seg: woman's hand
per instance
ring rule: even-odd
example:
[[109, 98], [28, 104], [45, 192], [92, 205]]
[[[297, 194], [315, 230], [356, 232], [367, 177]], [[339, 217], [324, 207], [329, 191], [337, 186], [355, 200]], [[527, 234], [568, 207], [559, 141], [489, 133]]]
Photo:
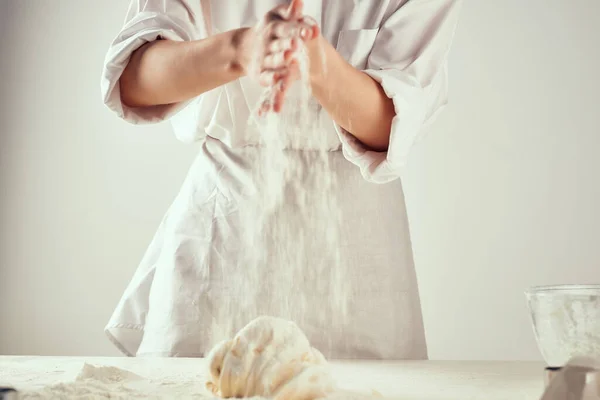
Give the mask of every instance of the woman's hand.
[[303, 45], [313, 41], [321, 35], [319, 29], [313, 20], [303, 15], [303, 0], [292, 0], [288, 6], [279, 6], [268, 12], [262, 20], [254, 27], [246, 30], [242, 33], [238, 43], [238, 57], [239, 63], [247, 75], [257, 79], [264, 87], [273, 87], [272, 98], [262, 104], [258, 113], [262, 114], [271, 110], [277, 112], [281, 110], [286, 92], [293, 81], [299, 79], [300, 74], [297, 56]]

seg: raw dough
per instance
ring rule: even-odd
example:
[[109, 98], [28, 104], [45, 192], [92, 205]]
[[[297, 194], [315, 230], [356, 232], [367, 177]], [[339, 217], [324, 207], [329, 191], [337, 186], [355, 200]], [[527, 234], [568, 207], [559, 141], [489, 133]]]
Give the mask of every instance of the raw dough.
[[224, 398], [234, 398], [260, 396], [276, 400], [310, 400], [323, 398], [335, 392], [335, 386], [326, 361], [322, 354], [316, 349], [312, 348], [307, 338], [295, 323], [282, 319], [271, 317], [260, 317], [251, 322], [233, 338], [217, 345], [208, 356], [209, 366], [209, 380], [206, 385], [211, 392]]

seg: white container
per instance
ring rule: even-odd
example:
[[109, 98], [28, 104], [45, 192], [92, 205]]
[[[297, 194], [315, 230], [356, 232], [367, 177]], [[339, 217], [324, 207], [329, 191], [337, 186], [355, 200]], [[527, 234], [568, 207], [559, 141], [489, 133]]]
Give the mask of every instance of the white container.
[[527, 298], [534, 331], [539, 349], [548, 366], [555, 367], [563, 366], [574, 357], [587, 357], [600, 358], [600, 285], [558, 285], [534, 287], [525, 292]]

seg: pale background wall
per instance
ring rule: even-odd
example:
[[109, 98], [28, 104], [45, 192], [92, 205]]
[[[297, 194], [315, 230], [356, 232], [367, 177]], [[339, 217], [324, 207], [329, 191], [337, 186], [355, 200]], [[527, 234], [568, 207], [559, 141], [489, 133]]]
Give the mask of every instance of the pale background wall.
[[[599, 255], [600, 199], [600, 120], [597, 97], [600, 92], [599, 1], [587, 0], [479, 0], [466, 2], [451, 59], [451, 105], [416, 149], [406, 174], [406, 191], [431, 358], [444, 359], [539, 359], [524, 302], [522, 291], [531, 284], [600, 281]], [[69, 0], [3, 0], [0, 6], [0, 354], [87, 355], [118, 355], [102, 334], [102, 328], [133, 272], [162, 215], [178, 189], [195, 150], [175, 141], [168, 126], [134, 127], [121, 122], [100, 104], [99, 75], [106, 47], [121, 25], [127, 3], [119, 0], [96, 2]]]

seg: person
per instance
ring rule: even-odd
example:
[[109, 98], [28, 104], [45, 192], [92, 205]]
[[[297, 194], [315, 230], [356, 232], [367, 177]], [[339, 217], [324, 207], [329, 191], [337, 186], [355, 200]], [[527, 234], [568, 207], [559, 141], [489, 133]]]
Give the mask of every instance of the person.
[[[427, 350], [401, 177], [410, 149], [425, 125], [432, 121], [447, 102], [447, 60], [459, 14], [460, 0], [365, 0], [359, 1], [297, 0], [132, 0], [123, 27], [107, 51], [101, 85], [104, 103], [121, 118], [136, 125], [170, 121], [179, 140], [201, 146], [181, 190], [165, 217], [104, 331], [123, 353], [130, 356], [204, 357], [210, 349], [207, 328], [221, 297], [234, 296], [235, 288], [219, 286], [210, 274], [235, 262], [237, 233], [243, 229], [232, 205], [241, 202], [248, 151], [261, 152], [256, 134], [248, 134], [247, 122], [267, 85], [276, 88], [272, 99], [259, 105], [261, 112], [281, 112], [291, 86], [300, 77], [295, 53], [305, 48], [309, 63], [308, 81], [333, 145], [329, 151], [331, 174], [341, 183], [337, 186], [343, 224], [341, 236], [348, 277], [356, 287], [351, 308], [352, 323], [343, 333], [326, 326], [302, 326], [311, 342], [328, 357], [368, 359], [427, 359]], [[310, 149], [289, 149], [299, 154]]]

